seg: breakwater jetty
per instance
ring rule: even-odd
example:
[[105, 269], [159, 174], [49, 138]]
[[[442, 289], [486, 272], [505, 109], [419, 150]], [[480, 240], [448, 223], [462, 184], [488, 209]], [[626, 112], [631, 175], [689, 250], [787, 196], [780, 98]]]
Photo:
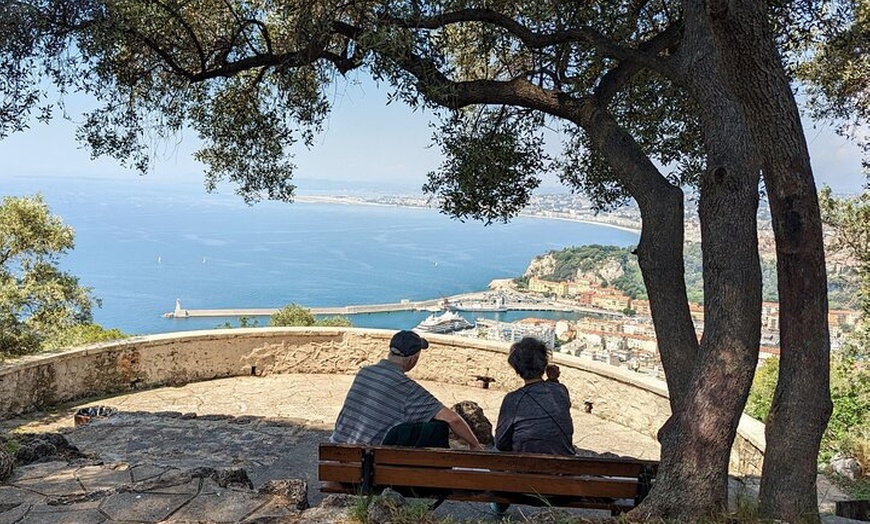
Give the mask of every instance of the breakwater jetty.
[[[318, 307], [308, 308], [314, 315], [347, 315], [371, 313], [382, 313], [400, 311], [427, 311], [436, 312], [450, 308], [452, 304], [462, 303], [467, 306], [481, 303], [481, 311], [484, 311], [483, 305], [492, 302], [485, 293], [477, 292], [436, 299], [418, 301], [404, 300], [397, 303], [352, 305], [333, 307]], [[270, 316], [280, 310], [280, 308], [235, 308], [213, 309], [185, 309], [178, 298], [174, 310], [163, 314], [164, 318], [229, 317], [239, 317]], [[566, 304], [553, 301], [515, 301], [507, 300], [502, 306], [505, 310], [532, 311], [574, 311], [578, 309]]]
[[[398, 303], [357, 305], [352, 305], [333, 307], [308, 308], [314, 315], [343, 315], [367, 313], [375, 313], [399, 311], [430, 310], [440, 310], [441, 300], [412, 301], [404, 300]], [[282, 308], [238, 308], [216, 309], [186, 309], [181, 306], [180, 301], [176, 301], [175, 310], [162, 314], [167, 318], [219, 317], [258, 316], [271, 316]]]

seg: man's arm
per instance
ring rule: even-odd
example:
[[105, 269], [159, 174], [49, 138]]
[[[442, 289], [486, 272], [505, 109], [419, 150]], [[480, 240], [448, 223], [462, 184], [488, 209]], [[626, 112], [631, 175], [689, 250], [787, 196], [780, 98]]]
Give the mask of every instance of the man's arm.
[[443, 406], [433, 418], [448, 423], [451, 429], [459, 438], [467, 443], [472, 450], [482, 450], [483, 448], [464, 419], [452, 410]]

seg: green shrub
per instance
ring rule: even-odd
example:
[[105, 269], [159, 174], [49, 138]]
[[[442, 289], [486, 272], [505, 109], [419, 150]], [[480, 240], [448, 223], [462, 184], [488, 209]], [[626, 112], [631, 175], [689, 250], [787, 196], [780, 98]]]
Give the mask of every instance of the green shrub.
[[129, 336], [117, 329], [106, 329], [97, 324], [90, 323], [74, 325], [59, 331], [46, 338], [42, 344], [42, 350], [51, 350], [85, 345], [93, 343], [102, 342], [127, 338]]
[[[844, 453], [857, 459], [866, 471], [870, 471], [870, 382], [870, 368], [868, 368], [867, 347], [863, 337], [853, 337], [844, 349], [831, 353], [831, 395], [833, 406], [833, 411], [820, 445], [819, 464], [826, 464], [836, 453]], [[779, 359], [772, 357], [762, 363], [757, 370], [744, 411], [751, 416], [761, 421], [766, 421], [772, 402], [778, 376]]]
[[310, 309], [291, 303], [272, 315], [269, 321], [269, 326], [276, 327], [282, 326], [286, 327], [301, 326], [349, 327], [353, 326], [352, 322], [346, 317], [340, 316], [334, 316], [317, 319]]
[[760, 421], [765, 422], [771, 406], [773, 396], [778, 378], [779, 359], [776, 357], [772, 357], [765, 360], [757, 369], [745, 408], [744, 412]]
[[316, 320], [310, 309], [304, 308], [294, 303], [291, 303], [275, 313], [270, 317], [269, 326], [276, 327], [311, 326], [315, 325]]
[[315, 326], [334, 327], [352, 327], [353, 325], [351, 321], [347, 317], [341, 316], [332, 316], [316, 320]]

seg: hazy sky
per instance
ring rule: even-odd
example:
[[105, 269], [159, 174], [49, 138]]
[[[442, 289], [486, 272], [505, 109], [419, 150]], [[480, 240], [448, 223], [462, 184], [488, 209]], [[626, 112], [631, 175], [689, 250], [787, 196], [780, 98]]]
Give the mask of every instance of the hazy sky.
[[[428, 147], [432, 130], [428, 125], [430, 114], [412, 111], [401, 103], [386, 104], [386, 90], [368, 84], [351, 86], [330, 96], [334, 110], [312, 151], [298, 145], [294, 162], [298, 167], [295, 181], [301, 190], [323, 188], [322, 180], [332, 181], [329, 186], [339, 191], [343, 187], [398, 187], [410, 193], [417, 192], [425, 181], [427, 172], [436, 168], [440, 161], [440, 150]], [[91, 160], [88, 152], [75, 141], [75, 124], [57, 118], [49, 126], [35, 122], [29, 130], [0, 141], [0, 189], [4, 176], [137, 177], [136, 173], [123, 169], [112, 159]], [[861, 173], [861, 154], [856, 146], [835, 135], [829, 127], [810, 128], [806, 129], [815, 175], [819, 186], [830, 185], [835, 192], [858, 193], [867, 182]], [[197, 143], [195, 133], [189, 132], [175, 142], [155, 147], [154, 169], [142, 183], [165, 183], [169, 182], [202, 183], [202, 166], [191, 157]], [[546, 187], [557, 187], [554, 176]]]

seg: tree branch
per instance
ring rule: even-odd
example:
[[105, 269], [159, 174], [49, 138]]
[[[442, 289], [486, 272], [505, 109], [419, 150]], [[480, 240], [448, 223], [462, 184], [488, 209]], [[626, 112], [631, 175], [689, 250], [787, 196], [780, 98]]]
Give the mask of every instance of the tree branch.
[[414, 19], [405, 19], [382, 12], [378, 17], [380, 22], [410, 29], [440, 29], [449, 25], [466, 22], [481, 22], [502, 28], [519, 39], [522, 43], [531, 49], [538, 49], [563, 44], [586, 44], [595, 49], [601, 56], [627, 62], [638, 62], [654, 68], [659, 59], [656, 55], [636, 49], [619, 45], [599, 32], [589, 27], [554, 31], [549, 33], [540, 33], [531, 30], [526, 26], [507, 16], [489, 9], [464, 9], [429, 17], [421, 17]]
[[180, 24], [188, 35], [197, 52], [200, 63], [200, 68], [203, 69], [206, 67], [206, 59], [204, 51], [194, 30], [187, 22], [184, 18], [180, 16], [177, 10], [173, 10], [169, 6], [158, 0], [151, 0], [165, 11]]
[[[621, 63], [616, 67], [608, 71], [600, 80], [594, 90], [595, 97], [604, 102], [609, 102], [624, 85], [633, 77], [644, 69], [644, 64], [633, 61]], [[673, 48], [680, 42], [683, 27], [681, 23], [670, 24], [666, 29], [649, 40], [640, 44], [637, 50], [651, 55], [660, 56], [663, 51]], [[679, 73], [672, 60], [665, 59], [657, 61], [655, 70], [672, 79], [677, 77]]]

